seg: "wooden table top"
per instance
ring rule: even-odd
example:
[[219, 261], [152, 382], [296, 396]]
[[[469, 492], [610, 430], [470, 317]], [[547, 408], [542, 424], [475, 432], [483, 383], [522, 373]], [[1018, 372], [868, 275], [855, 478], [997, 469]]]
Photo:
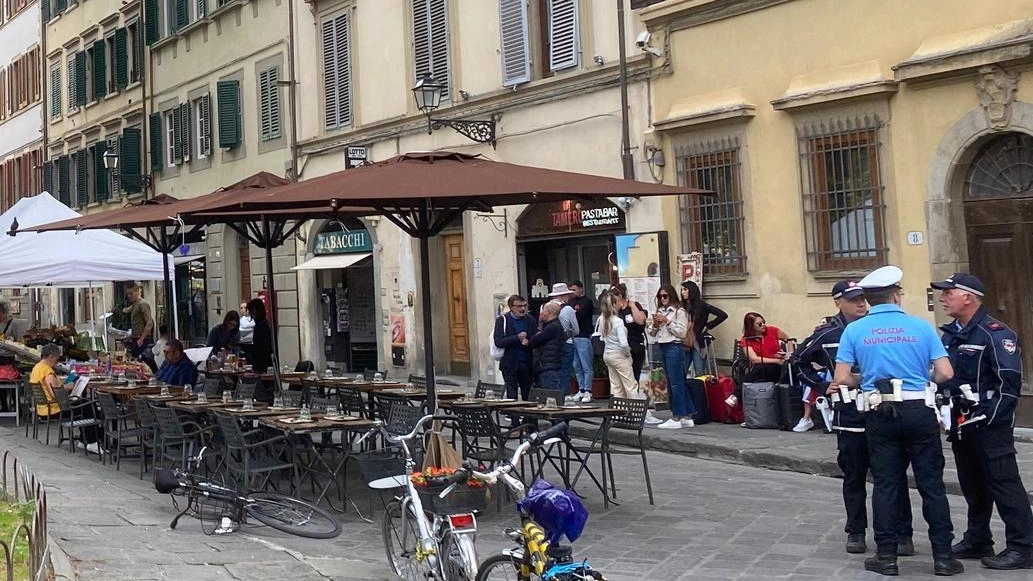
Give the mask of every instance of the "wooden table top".
[[364, 431], [370, 429], [375, 423], [370, 420], [349, 416], [353, 419], [343, 420], [330, 419], [314, 414], [313, 421], [305, 423], [289, 423], [283, 420], [294, 420], [298, 416], [286, 417], [265, 417], [258, 420], [260, 424], [289, 433], [298, 433], [318, 431], [340, 430], [357, 431]]
[[261, 404], [256, 404], [254, 409], [250, 410], [246, 410], [241, 407], [238, 402], [236, 406], [232, 407], [214, 408], [211, 411], [222, 414], [223, 413], [241, 418], [254, 418], [284, 416], [296, 416], [300, 413], [300, 408], [275, 408]]
[[205, 411], [218, 408], [238, 407], [242, 404], [238, 402], [223, 403], [221, 399], [212, 399], [203, 404], [198, 404], [195, 398], [187, 401], [172, 401], [167, 404], [168, 407], [185, 411], [194, 412]]
[[167, 402], [186, 401], [195, 400], [197, 396], [191, 395], [184, 395], [181, 393], [171, 393], [168, 395], [161, 395], [160, 392], [155, 394], [148, 394], [141, 396], [145, 399], [156, 402]]
[[153, 394], [158, 394], [161, 390], [161, 386], [149, 386], [145, 384], [132, 387], [124, 384], [110, 385], [105, 384], [97, 386], [93, 386], [92, 382], [87, 387], [93, 387], [96, 392], [109, 393], [126, 397]]
[[485, 407], [493, 409], [498, 408], [517, 407], [526, 406], [528, 402], [514, 399], [500, 399], [492, 400], [472, 398], [462, 398], [464, 399], [441, 401], [440, 406], [444, 408], [455, 407]]
[[[393, 389], [385, 389], [378, 392], [383, 394], [415, 401], [421, 401], [427, 399], [427, 394], [426, 390], [407, 391], [403, 388], [395, 388]], [[457, 400], [465, 397], [465, 393], [457, 390], [439, 389], [436, 393], [438, 400]]]
[[574, 404], [548, 409], [540, 404], [508, 407], [501, 412], [508, 415], [516, 415], [549, 419], [605, 418], [620, 415], [621, 411], [608, 408]]
[[288, 377], [284, 379], [285, 383], [293, 385], [302, 385], [304, 381], [314, 382], [318, 385], [330, 389], [352, 389], [363, 393], [367, 392], [394, 389], [405, 388], [405, 383], [394, 381], [388, 381], [376, 383], [365, 381], [358, 381], [346, 377], [318, 378], [315, 379], [305, 376], [299, 377]]

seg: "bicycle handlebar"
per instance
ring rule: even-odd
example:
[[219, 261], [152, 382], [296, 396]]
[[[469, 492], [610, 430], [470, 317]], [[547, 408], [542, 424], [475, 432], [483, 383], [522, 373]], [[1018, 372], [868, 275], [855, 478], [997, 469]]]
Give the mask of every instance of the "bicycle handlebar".
[[[407, 434], [395, 436], [388, 436], [388, 440], [392, 442], [399, 442], [403, 440], [407, 441], [413, 439], [420, 432], [422, 427], [429, 421], [456, 421], [456, 417], [447, 415], [435, 415], [427, 415], [418, 420], [412, 431]], [[384, 429], [383, 425], [380, 429]]]

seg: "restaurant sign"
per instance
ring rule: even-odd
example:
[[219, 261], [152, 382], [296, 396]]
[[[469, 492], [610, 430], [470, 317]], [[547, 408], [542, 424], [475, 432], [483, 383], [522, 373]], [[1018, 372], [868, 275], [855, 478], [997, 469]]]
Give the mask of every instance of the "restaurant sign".
[[584, 234], [609, 231], [623, 231], [625, 227], [625, 216], [621, 210], [607, 200], [582, 201], [567, 200], [558, 202], [530, 205], [521, 215], [518, 221], [520, 237], [535, 237], [560, 234]]
[[314, 255], [340, 254], [367, 253], [372, 251], [372, 244], [369, 232], [364, 229], [357, 230], [324, 232], [317, 235], [315, 243]]

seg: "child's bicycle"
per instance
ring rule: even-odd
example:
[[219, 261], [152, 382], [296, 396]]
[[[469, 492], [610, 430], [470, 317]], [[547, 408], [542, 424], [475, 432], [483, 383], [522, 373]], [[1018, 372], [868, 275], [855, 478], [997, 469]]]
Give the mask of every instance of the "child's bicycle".
[[[521, 521], [520, 529], [506, 529], [507, 536], [519, 545], [515, 548], [502, 551], [483, 560], [478, 569], [475, 581], [500, 580], [535, 581], [604, 581], [605, 577], [589, 565], [587, 561], [574, 562], [570, 545], [551, 545], [543, 528], [536, 523], [532, 515], [518, 507]], [[544, 431], [533, 434], [517, 448], [511, 459], [489, 472], [476, 471], [476, 464], [468, 460], [449, 480], [457, 484], [471, 477], [481, 480], [490, 486], [501, 479], [518, 503], [526, 497], [526, 489], [522, 481], [510, 474], [529, 450], [553, 443], [567, 430], [567, 423], [559, 423]], [[448, 488], [442, 494], [448, 494]]]

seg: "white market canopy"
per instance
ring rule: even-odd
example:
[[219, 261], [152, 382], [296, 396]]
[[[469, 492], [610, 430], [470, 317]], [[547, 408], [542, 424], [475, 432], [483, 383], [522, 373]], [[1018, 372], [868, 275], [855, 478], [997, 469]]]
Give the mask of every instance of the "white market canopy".
[[[99, 282], [130, 280], [163, 280], [162, 255], [144, 244], [109, 230], [25, 232], [26, 228], [77, 217], [81, 215], [69, 208], [45, 191], [35, 196], [21, 199], [0, 217], [0, 287], [43, 286], [70, 287], [86, 287]], [[13, 237], [8, 234], [16, 218], [19, 232]], [[169, 269], [175, 268], [170, 257]]]

